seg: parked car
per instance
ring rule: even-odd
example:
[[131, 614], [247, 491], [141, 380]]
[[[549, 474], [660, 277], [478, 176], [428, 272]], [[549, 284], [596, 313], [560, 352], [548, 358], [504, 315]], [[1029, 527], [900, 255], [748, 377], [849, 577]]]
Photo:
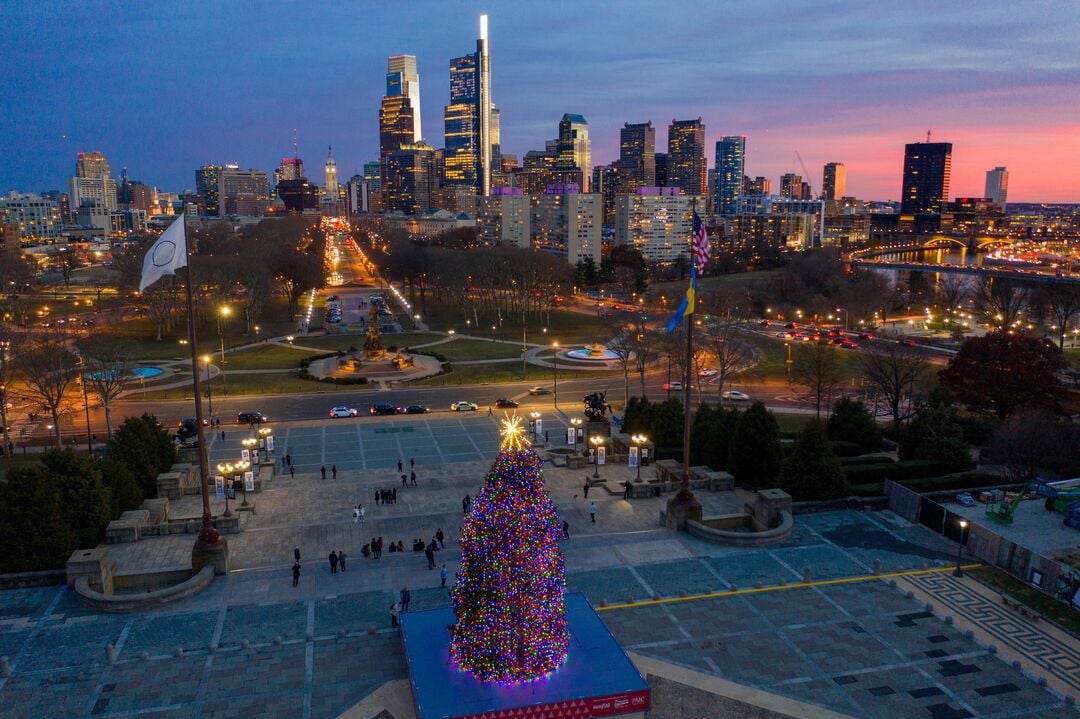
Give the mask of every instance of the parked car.
[[[186, 426], [190, 426], [194, 432], [195, 427], [197, 422], [195, 417], [191, 417], [181, 420], [178, 424], [178, 428], [182, 428]], [[202, 425], [205, 427], [210, 426], [210, 421], [205, 417], [202, 421]]]
[[678, 390], [682, 390], [684, 385], [679, 381], [676, 381], [664, 384], [662, 388], [668, 391]]
[[874, 334], [867, 332], [863, 332], [858, 335], [859, 339], [870, 340], [874, 340]]
[[722, 399], [734, 401], [750, 401], [750, 396], [740, 391], [734, 390], [724, 390], [721, 395]]
[[329, 412], [329, 416], [332, 418], [339, 418], [354, 417], [358, 416], [358, 409], [341, 406], [335, 406]]
[[516, 408], [520, 405], [518, 402], [512, 399], [506, 398], [500, 398], [495, 401], [495, 406], [501, 408]]
[[968, 492], [961, 492], [954, 496], [957, 503], [963, 506], [968, 507], [974, 506], [976, 503], [972, 495]]
[[260, 412], [239, 412], [237, 415], [237, 424], [260, 424], [269, 422], [268, 416]]
[[904, 346], [911, 347], [916, 346], [916, 342], [912, 339], [906, 338], [897, 339], [897, 343]]
[[840, 344], [840, 348], [851, 349], [857, 349], [858, 347], [857, 343], [849, 339], [844, 339]]
[[718, 370], [711, 368], [704, 368], [698, 371], [699, 377], [706, 378], [712, 378], [718, 376]]
[[371, 415], [395, 415], [401, 412], [401, 409], [392, 404], [383, 402], [384, 403], [377, 403], [372, 405], [369, 411]]
[[541, 386], [530, 387], [528, 391], [529, 395], [544, 395], [552, 393], [547, 387]]
[[406, 406], [405, 410], [405, 414], [421, 414], [428, 413], [429, 409], [423, 405], [417, 404]]
[[478, 409], [478, 405], [474, 403], [466, 401], [460, 401], [451, 405], [450, 408], [453, 411], [475, 411]]

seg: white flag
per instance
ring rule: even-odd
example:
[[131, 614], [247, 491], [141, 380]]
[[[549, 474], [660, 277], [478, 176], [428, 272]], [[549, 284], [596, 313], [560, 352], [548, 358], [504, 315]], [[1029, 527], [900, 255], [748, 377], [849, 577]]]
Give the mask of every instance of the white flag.
[[165, 275], [174, 275], [177, 268], [187, 266], [187, 253], [184, 226], [184, 216], [182, 213], [154, 243], [145, 256], [139, 289], [140, 293], [159, 279]]

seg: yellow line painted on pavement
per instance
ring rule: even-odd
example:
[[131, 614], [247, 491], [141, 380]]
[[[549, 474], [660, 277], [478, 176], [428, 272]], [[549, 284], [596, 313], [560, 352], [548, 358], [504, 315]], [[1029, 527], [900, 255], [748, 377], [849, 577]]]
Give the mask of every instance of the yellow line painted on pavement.
[[[955, 570], [954, 566], [917, 570], [911, 570], [888, 573], [779, 585], [758, 588], [736, 589], [721, 592], [638, 601], [596, 607], [596, 611], [605, 611], [708, 599], [812, 587], [853, 583], [902, 577], [923, 575]], [[960, 567], [967, 570], [982, 568], [983, 564], [968, 564]]]

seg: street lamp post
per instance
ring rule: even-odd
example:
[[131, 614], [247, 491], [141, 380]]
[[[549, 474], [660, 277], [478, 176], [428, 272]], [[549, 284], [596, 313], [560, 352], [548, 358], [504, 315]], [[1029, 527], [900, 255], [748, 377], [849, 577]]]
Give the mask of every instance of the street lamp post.
[[631, 437], [631, 439], [638, 448], [638, 453], [636, 477], [636, 482], [641, 482], [640, 470], [642, 461], [642, 448], [648, 440], [645, 435], [636, 434]]
[[580, 418], [575, 418], [570, 418], [570, 422], [573, 427], [574, 433], [574, 440], [573, 445], [575, 450], [577, 449], [579, 428], [584, 421]]
[[242, 503], [242, 507], [249, 507], [247, 496], [246, 481], [244, 475], [251, 465], [250, 461], [241, 461], [236, 465], [237, 475], [242, 486], [243, 498]]
[[963, 572], [961, 568], [962, 554], [964, 534], [968, 524], [966, 519], [959, 520], [960, 534], [958, 538], [958, 549], [956, 567], [953, 573], [954, 578], [963, 576]]
[[206, 387], [208, 402], [208, 411], [211, 417], [214, 415], [212, 405], [212, 393], [210, 369], [210, 355], [203, 355], [202, 359], [206, 368], [207, 378], [207, 387]]
[[[228, 477], [228, 480], [231, 486], [234, 467], [231, 463], [217, 464], [217, 468], [220, 474], [224, 477]], [[229, 505], [229, 487], [224, 487], [225, 505], [225, 510], [222, 516], [227, 517], [231, 517], [232, 515]]]
[[848, 331], [849, 321], [848, 323], [849, 314], [847, 309], [838, 307], [839, 308], [835, 308], [835, 312], [844, 312], [844, 325], [843, 327], [846, 333], [847, 329]]
[[223, 318], [229, 317], [231, 313], [231, 309], [228, 305], [220, 307], [220, 315], [218, 324], [220, 345], [221, 364], [222, 392], [223, 396], [227, 394], [224, 339], [223, 337], [224, 323]]
[[530, 420], [530, 425], [532, 429], [534, 438], [534, 442], [538, 440], [538, 436], [537, 423], [540, 419], [541, 413], [537, 411], [534, 411], [530, 413], [531, 422]]
[[557, 364], [559, 344], [557, 341], [553, 343], [553, 369], [554, 391], [554, 405], [556, 410], [558, 409], [557, 394]]
[[598, 478], [599, 476], [598, 472], [600, 453], [599, 452], [600, 447], [604, 444], [604, 437], [596, 435], [590, 438], [590, 441], [594, 448], [594, 473], [593, 478]]

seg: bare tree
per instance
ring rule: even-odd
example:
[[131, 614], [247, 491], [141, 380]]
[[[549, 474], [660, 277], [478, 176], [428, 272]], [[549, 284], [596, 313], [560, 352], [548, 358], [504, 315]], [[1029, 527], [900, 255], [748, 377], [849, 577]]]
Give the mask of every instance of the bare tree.
[[986, 453], [1004, 468], [1006, 477], [1013, 483], [1026, 483], [1032, 481], [1039, 473], [1041, 469], [1067, 459], [1069, 443], [1061, 427], [1050, 413], [1044, 410], [1026, 408], [1015, 412], [996, 428], [986, 446]]
[[983, 284], [978, 298], [981, 309], [988, 315], [990, 324], [999, 329], [1007, 329], [1018, 321], [1025, 307], [1030, 293], [1027, 289], [1014, 282], [999, 278], [987, 278]]
[[105, 337], [91, 335], [78, 343], [80, 351], [85, 361], [85, 371], [82, 377], [88, 391], [96, 396], [102, 404], [104, 411], [108, 438], [112, 438], [113, 430], [111, 403], [120, 396], [132, 380], [133, 357], [123, 346], [110, 341]]
[[629, 402], [629, 374], [630, 364], [633, 357], [636, 344], [634, 337], [634, 327], [626, 326], [611, 340], [607, 344], [607, 348], [616, 354], [622, 367], [624, 379], [624, 406]]
[[1045, 294], [1051, 315], [1057, 328], [1059, 344], [1059, 349], [1063, 349], [1068, 329], [1080, 312], [1080, 289], [1075, 285], [1053, 285], [1047, 289]]
[[28, 334], [26, 343], [16, 359], [18, 368], [32, 394], [39, 398], [51, 414], [55, 441], [58, 447], [62, 445], [59, 417], [68, 400], [68, 393], [78, 374], [78, 361], [70, 346], [69, 338], [63, 331], [48, 328]]
[[968, 280], [965, 276], [949, 273], [942, 275], [937, 287], [937, 294], [940, 302], [947, 312], [953, 312], [959, 310], [969, 294]]
[[896, 428], [905, 420], [911, 417], [915, 410], [911, 400], [914, 387], [926, 369], [927, 362], [914, 351], [904, 345], [889, 343], [875, 343], [873, 347], [859, 355], [858, 362], [860, 374], [885, 401]]
[[658, 355], [658, 339], [655, 331], [649, 328], [643, 314], [638, 316], [627, 328], [632, 331], [626, 338], [633, 343], [633, 360], [636, 371], [639, 377], [641, 394], [642, 398], [646, 396], [645, 381], [645, 375], [649, 365], [653, 363]]
[[795, 353], [791, 369], [792, 382], [805, 387], [808, 399], [815, 405], [816, 419], [820, 421], [822, 406], [829, 407], [834, 396], [844, 380], [842, 365], [836, 348], [830, 344], [813, 343], [808, 346], [799, 348]]
[[178, 300], [180, 284], [174, 276], [165, 276], [146, 289], [142, 294], [149, 316], [155, 327], [155, 340], [163, 341], [164, 333], [170, 329], [175, 318], [179, 304]]
[[54, 256], [57, 268], [61, 273], [64, 283], [66, 289], [69, 285], [73, 271], [82, 266], [82, 261], [77, 250], [72, 247], [68, 247], [57, 252]]
[[6, 456], [10, 456], [8, 449], [10, 445], [10, 424], [7, 412], [7, 407], [11, 394], [11, 385], [16, 373], [16, 363], [13, 361], [18, 348], [13, 342], [17, 342], [16, 336], [5, 331], [0, 334], [0, 421], [2, 428], [3, 451]]
[[707, 327], [703, 333], [702, 343], [707, 349], [709, 356], [716, 361], [718, 403], [722, 405], [725, 384], [731, 376], [747, 368], [754, 358], [754, 350], [742, 334], [743, 327], [738, 321], [722, 319]]

